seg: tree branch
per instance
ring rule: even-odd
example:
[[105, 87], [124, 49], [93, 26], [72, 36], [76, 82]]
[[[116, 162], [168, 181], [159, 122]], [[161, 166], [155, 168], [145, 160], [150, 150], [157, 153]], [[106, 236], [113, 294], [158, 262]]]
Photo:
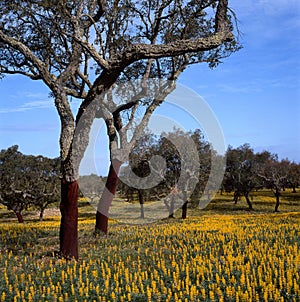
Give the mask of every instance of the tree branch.
[[194, 52], [206, 51], [211, 50], [218, 47], [223, 43], [234, 39], [234, 35], [229, 31], [223, 32], [217, 32], [211, 36], [199, 38], [194, 40], [186, 39], [188, 40], [181, 40], [174, 42], [166, 44], [159, 44], [155, 45], [149, 44], [133, 44], [126, 47], [124, 51], [117, 58], [115, 63], [120, 62], [126, 60], [130, 64], [131, 62], [143, 59], [154, 59], [166, 57], [174, 57], [176, 56]]
[[34, 66], [38, 71], [42, 78], [48, 86], [52, 86], [51, 85], [55, 80], [55, 76], [49, 73], [47, 67], [39, 58], [35, 56], [29, 48], [19, 41], [15, 39], [4, 34], [2, 30], [0, 30], [0, 42], [9, 45], [16, 50], [23, 54]]
[[75, 41], [79, 43], [84, 49], [86, 49], [96, 62], [96, 63], [104, 69], [109, 69], [109, 63], [100, 55], [99, 54], [97, 50], [90, 44], [88, 42], [78, 38], [79, 37], [73, 37]]
[[218, 32], [223, 32], [227, 30], [228, 23], [227, 14], [228, 4], [228, 0], [220, 0], [218, 4], [217, 9], [215, 20], [215, 31]]
[[33, 80], [40, 80], [42, 79], [41, 76], [24, 71], [20, 70], [13, 70], [7, 69], [5, 68], [0, 65], [0, 73], [11, 74], [11, 75], [16, 74], [24, 75], [24, 76], [28, 77]]

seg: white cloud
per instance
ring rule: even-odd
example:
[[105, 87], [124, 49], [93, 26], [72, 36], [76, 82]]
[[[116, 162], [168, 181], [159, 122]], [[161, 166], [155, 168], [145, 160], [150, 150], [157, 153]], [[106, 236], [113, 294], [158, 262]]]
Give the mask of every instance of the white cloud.
[[0, 126], [0, 133], [12, 133], [31, 132], [50, 132], [52, 133], [57, 131], [57, 125], [55, 124], [37, 124], [35, 125], [10, 125]]
[[34, 101], [25, 103], [22, 107], [25, 108], [33, 109], [38, 108], [38, 109], [43, 108], [48, 108], [53, 106], [53, 102], [51, 100], [47, 100], [45, 101]]
[[288, 89], [295, 88], [299, 87], [299, 82], [297, 78], [290, 76], [283, 78], [276, 77], [272, 78], [264, 78], [264, 77], [253, 79], [252, 81], [246, 82], [219, 84], [218, 87], [221, 91], [228, 93], [248, 94], [253, 93], [257, 93], [265, 91], [267, 89], [271, 90], [276, 89]]
[[5, 113], [22, 112], [30, 110], [39, 109], [44, 109], [53, 108], [53, 101], [51, 100], [41, 101], [35, 101], [27, 102], [21, 105], [16, 107], [6, 108], [0, 108], [0, 113], [5, 114]]
[[240, 85], [222, 84], [218, 85], [221, 91], [228, 93], [244, 93], [246, 94], [254, 92], [258, 92], [262, 91], [261, 87], [256, 84], [258, 83], [248, 83], [250, 84], [242, 85], [238, 84]]
[[[45, 93], [38, 93], [40, 92], [35, 93], [31, 92], [25, 92], [24, 91], [23, 96], [30, 99], [45, 99], [46, 95], [45, 97]], [[20, 98], [20, 95], [19, 96]]]

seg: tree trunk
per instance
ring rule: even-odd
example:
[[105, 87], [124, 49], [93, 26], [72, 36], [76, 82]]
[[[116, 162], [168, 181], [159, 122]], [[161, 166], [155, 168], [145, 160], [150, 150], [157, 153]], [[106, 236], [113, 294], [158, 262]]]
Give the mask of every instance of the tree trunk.
[[98, 207], [96, 215], [96, 221], [95, 230], [107, 234], [109, 209], [113, 200], [116, 191], [118, 180], [118, 173], [122, 164], [123, 163], [117, 160], [113, 160], [110, 165], [109, 171], [107, 179], [105, 188], [99, 201]]
[[188, 201], [185, 201], [182, 207], [182, 219], [186, 219], [187, 215], [187, 211]]
[[62, 179], [61, 184], [61, 198], [60, 209], [61, 213], [60, 236], [60, 254], [64, 257], [69, 258], [73, 258], [78, 259], [78, 229], [77, 231], [78, 223], [78, 193], [79, 193], [77, 180], [72, 182], [68, 182], [64, 179]]
[[278, 188], [276, 188], [275, 191], [276, 203], [275, 208], [275, 212], [278, 212], [278, 210], [280, 203], [280, 192]]
[[234, 197], [233, 201], [234, 201], [236, 205], [237, 203], [239, 198], [239, 194], [236, 190], [234, 193]]
[[244, 195], [246, 199], [247, 205], [248, 203], [249, 210], [253, 210], [253, 207], [251, 202], [249, 198], [249, 194], [247, 193], [244, 194]]
[[172, 195], [170, 202], [169, 209], [169, 216], [167, 217], [171, 218], [174, 218], [174, 199]]
[[42, 221], [43, 221], [44, 210], [46, 209], [42, 208], [40, 210], [39, 220]]
[[[167, 199], [164, 199], [164, 203], [167, 208], [168, 212], [170, 212], [170, 206]], [[159, 199], [159, 197], [156, 198]]]
[[139, 202], [140, 203], [141, 217], [143, 219], [145, 218], [144, 213], [144, 203], [143, 192], [142, 190], [138, 190]]
[[24, 223], [23, 217], [21, 211], [16, 211], [15, 213], [17, 217], [19, 223]]

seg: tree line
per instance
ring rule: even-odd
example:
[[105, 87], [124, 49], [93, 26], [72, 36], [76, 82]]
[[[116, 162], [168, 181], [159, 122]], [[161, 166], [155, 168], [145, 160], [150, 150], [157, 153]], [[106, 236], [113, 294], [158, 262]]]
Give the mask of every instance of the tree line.
[[[221, 158], [211, 146], [199, 129], [193, 131], [185, 132], [179, 129], [174, 129], [173, 132], [156, 135], [147, 131], [136, 143], [130, 153], [129, 162], [120, 169], [118, 186], [116, 190], [118, 195], [128, 202], [140, 202], [140, 217], [145, 218], [144, 203], [163, 199], [169, 212], [169, 217], [173, 217], [175, 209], [172, 194], [175, 190], [181, 194], [183, 202], [181, 207], [183, 220], [187, 215], [188, 203], [193, 207], [197, 207], [201, 196], [205, 194], [212, 194], [206, 198], [211, 198], [214, 192], [206, 188], [211, 172], [211, 163], [212, 157]], [[0, 151], [0, 203], [16, 214], [19, 222], [23, 222], [22, 212], [29, 208], [37, 208], [40, 212], [40, 220], [43, 219], [44, 210], [52, 204], [58, 202], [61, 194], [59, 181], [60, 169], [60, 163], [59, 158], [52, 159], [42, 156], [24, 155], [18, 150], [18, 146], [13, 146], [5, 150]], [[226, 193], [233, 193], [233, 200], [236, 204], [240, 198], [245, 198], [250, 211], [254, 208], [250, 197], [252, 192], [262, 189], [269, 189], [274, 192], [275, 212], [279, 209], [281, 192], [288, 188], [295, 193], [300, 184], [300, 164], [286, 159], [279, 160], [277, 155], [269, 151], [255, 152], [248, 143], [235, 148], [229, 146], [226, 153], [226, 164], [224, 176], [221, 186], [217, 188], [220, 194]], [[93, 174], [80, 176], [80, 189], [79, 194], [89, 198], [90, 203], [96, 207], [104, 189], [105, 177]], [[184, 142], [181, 138], [189, 136], [197, 148], [197, 154], [194, 155], [199, 164], [196, 174], [192, 175], [190, 165], [184, 165], [182, 156], [173, 142]], [[139, 181], [145, 180], [152, 172], [152, 179], [160, 179], [157, 185], [144, 188], [137, 183], [130, 185], [131, 178], [135, 175]], [[189, 179], [185, 181], [183, 186], [177, 181], [182, 173], [191, 173], [186, 175], [196, 183], [191, 192], [186, 185]], [[159, 155], [165, 162], [164, 166], [160, 164], [158, 160], [151, 160]]]
[[[175, 208], [172, 206], [171, 191], [178, 190], [183, 196], [182, 218], [186, 218], [188, 202], [192, 208], [199, 205], [199, 200], [203, 194], [211, 194], [208, 199], [214, 196], [213, 188], [207, 188], [207, 183], [211, 173], [211, 165], [212, 157], [220, 159], [220, 166], [222, 162], [222, 156], [218, 154], [205, 139], [201, 131], [197, 129], [186, 133], [178, 129], [174, 129], [172, 133], [164, 134], [157, 136], [148, 132], [138, 140], [130, 154], [128, 165], [122, 168], [120, 172], [120, 180], [117, 189], [117, 193], [128, 202], [140, 202], [140, 217], [144, 219], [144, 203], [161, 199], [165, 199], [165, 204], [169, 211], [169, 217], [173, 217]], [[245, 198], [250, 211], [253, 207], [250, 196], [252, 192], [262, 189], [269, 189], [273, 191], [274, 195], [275, 212], [277, 212], [280, 204], [280, 193], [289, 187], [294, 193], [300, 184], [300, 164], [286, 159], [279, 160], [278, 155], [269, 151], [255, 152], [248, 143], [235, 148], [229, 146], [225, 155], [226, 161], [224, 177], [221, 186], [217, 188], [220, 194], [224, 192], [233, 193], [233, 200], [236, 204], [240, 198]], [[185, 164], [186, 171], [183, 171], [182, 159], [176, 147], [172, 142], [177, 141], [186, 136], [191, 137], [197, 149], [197, 159], [199, 163], [197, 175], [189, 175], [190, 178], [197, 178], [195, 187], [191, 193], [182, 186], [177, 186], [180, 175], [189, 170], [189, 166]], [[138, 185], [128, 185], [133, 174], [137, 175], [141, 180], [150, 174], [154, 177], [162, 179], [158, 185], [145, 189]], [[90, 193], [87, 185], [85, 193], [95, 199], [97, 194], [94, 186], [90, 186]], [[165, 160], [166, 166], [157, 164], [157, 160], [151, 161], [154, 156], [160, 156]]]

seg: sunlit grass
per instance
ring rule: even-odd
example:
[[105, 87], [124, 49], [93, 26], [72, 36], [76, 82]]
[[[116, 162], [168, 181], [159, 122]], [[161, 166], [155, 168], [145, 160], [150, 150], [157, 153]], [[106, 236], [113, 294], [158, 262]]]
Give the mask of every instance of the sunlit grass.
[[[18, 224], [13, 216], [0, 219], [0, 301], [166, 301], [300, 301], [300, 238], [299, 234], [300, 224], [299, 200], [297, 195], [287, 192], [279, 214], [273, 213], [274, 201], [267, 192], [253, 196], [254, 211], [247, 211], [247, 205], [242, 199], [236, 206], [231, 200], [232, 196], [227, 195], [219, 196], [203, 211], [189, 211], [190, 217], [184, 221], [178, 218], [180, 213], [175, 213], [177, 218], [160, 221], [146, 225], [128, 225], [110, 220], [109, 232], [107, 236], [94, 236], [94, 209], [85, 201], [80, 201], [79, 214], [79, 236], [80, 258], [78, 262], [60, 259], [54, 255], [58, 249], [59, 215], [45, 216], [45, 221], [39, 222], [31, 212], [24, 224]], [[227, 211], [223, 210], [223, 205], [227, 205]], [[7, 213], [1, 208], [1, 215]], [[239, 210], [230, 210], [237, 206]]]
[[[230, 214], [233, 212], [236, 214], [241, 213], [248, 210], [248, 206], [244, 197], [240, 197], [236, 205], [233, 201], [233, 194], [223, 193], [222, 195], [218, 194], [212, 201], [204, 211], [208, 211], [219, 212], [223, 213], [226, 212]], [[250, 199], [252, 203], [253, 207], [253, 212], [258, 213], [269, 213], [274, 211], [276, 199], [272, 191], [270, 190], [258, 190], [260, 191], [255, 191], [250, 194]], [[300, 188], [297, 193], [294, 193], [289, 189], [281, 192], [280, 201], [279, 212], [290, 212], [299, 211], [300, 207]]]

